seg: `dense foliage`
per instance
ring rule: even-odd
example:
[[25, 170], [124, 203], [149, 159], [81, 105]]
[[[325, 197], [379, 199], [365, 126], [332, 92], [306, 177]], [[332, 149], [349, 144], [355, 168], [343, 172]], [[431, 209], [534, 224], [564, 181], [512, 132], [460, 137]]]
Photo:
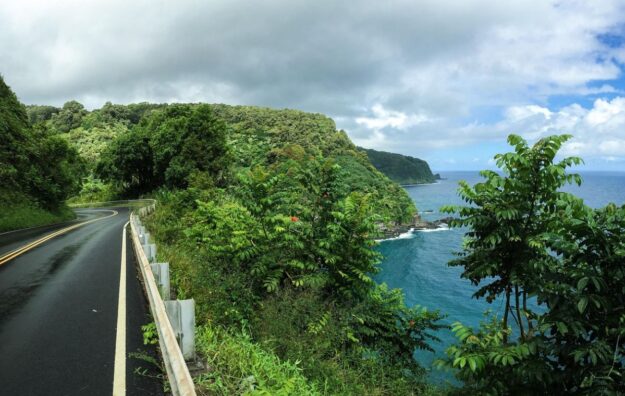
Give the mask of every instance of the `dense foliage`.
[[511, 134], [509, 141], [515, 151], [495, 157], [503, 174], [485, 170], [482, 175], [486, 180], [471, 187], [462, 182], [459, 193], [471, 206], [444, 208], [461, 216], [453, 225], [468, 227], [464, 249], [451, 264], [464, 267], [463, 276], [479, 286], [476, 297], [486, 297], [489, 302], [502, 295], [505, 302], [502, 320], [493, 319], [476, 331], [457, 323], [453, 328], [461, 343], [448, 349], [449, 358], [439, 364], [459, 369], [456, 375], [466, 383], [461, 392], [469, 394], [622, 394], [625, 390], [625, 348], [622, 343], [625, 333], [625, 207], [610, 205], [597, 211], [587, 207], [577, 198], [559, 190], [566, 182], [582, 183], [577, 174], [567, 174], [566, 169], [582, 161], [574, 157], [555, 161], [556, 153], [569, 136], [552, 136], [539, 140], [532, 148], [520, 137]]
[[40, 127], [31, 128], [25, 109], [4, 81], [0, 77], [0, 206], [2, 206], [0, 222], [0, 230], [36, 225], [72, 216], [64, 207], [64, 199], [78, 191], [84, 168], [84, 164], [76, 152], [64, 139], [47, 134], [46, 130]]
[[[330, 158], [340, 165], [341, 177], [352, 190], [372, 194], [371, 201], [383, 221], [389, 223], [401, 223], [410, 222], [415, 212], [414, 204], [405, 191], [376, 170], [363, 153], [356, 148], [343, 131], [337, 130], [333, 121], [323, 115], [291, 110], [276, 110], [248, 106], [202, 105], [204, 113], [213, 113], [216, 131], [225, 126], [225, 138], [230, 151], [224, 160], [229, 159], [232, 170], [252, 167], [256, 165], [267, 166], [281, 161], [290, 154], [283, 151], [289, 146], [298, 151], [297, 155]], [[123, 123], [109, 121], [105, 123], [89, 125], [84, 120], [82, 126], [69, 132], [66, 136], [79, 147], [81, 154], [92, 160], [98, 160], [103, 152], [105, 157], [98, 174], [114, 182], [131, 194], [148, 191], [156, 185], [161, 185], [165, 177], [160, 169], [167, 165], [172, 151], [169, 142], [178, 127], [172, 117], [185, 118], [197, 105], [152, 105], [142, 104], [129, 106], [109, 105], [119, 108], [128, 107], [130, 115], [120, 119], [127, 121]], [[149, 142], [150, 150], [169, 147], [170, 152], [156, 153], [128, 152], [140, 142]], [[117, 159], [132, 161], [142, 169], [132, 174], [120, 174], [129, 166], [121, 166], [116, 170], [113, 165]], [[163, 163], [161, 167], [146, 169], [147, 165], [143, 160], [154, 155]], [[183, 157], [193, 162], [199, 152], [211, 148], [198, 146], [195, 153], [179, 154], [177, 162]], [[101, 109], [91, 113], [84, 119], [89, 119], [106, 111], [106, 105]], [[139, 109], [143, 110], [141, 125], [134, 116]], [[116, 143], [110, 144], [116, 136], [121, 137]], [[139, 177], [152, 179], [138, 181]], [[180, 185], [185, 184], [179, 181], [173, 184]], [[222, 181], [226, 175], [220, 175]], [[120, 147], [124, 144], [130, 148]], [[172, 170], [179, 168], [173, 165]], [[130, 145], [131, 140], [136, 144]]]
[[64, 138], [79, 151], [80, 155], [85, 159], [89, 168], [93, 169], [101, 154], [116, 137], [126, 132], [139, 122], [144, 116], [166, 105], [143, 103], [124, 105], [113, 104], [109, 102], [105, 103], [102, 108], [91, 111], [87, 111], [82, 104], [76, 101], [68, 101], [60, 108], [49, 106], [33, 105], [25, 106], [29, 121], [33, 125], [39, 124], [47, 130], [49, 134], [58, 135]]
[[438, 314], [405, 306], [400, 292], [375, 285], [369, 276], [376, 271], [377, 254], [371, 249], [375, 218], [364, 194], [341, 192], [341, 185], [331, 178], [337, 167], [319, 158], [283, 165], [291, 171], [285, 175], [279, 168], [255, 168], [239, 175], [240, 184], [234, 189], [197, 189], [193, 186], [184, 192], [162, 194], [158, 197], [160, 206], [150, 224], [160, 242], [169, 248], [162, 253], [172, 264], [173, 281], [179, 295], [195, 298], [198, 303], [198, 322], [222, 326], [235, 334], [244, 329], [253, 339], [286, 361], [299, 362], [303, 375], [326, 394], [359, 394], [368, 390], [375, 394], [410, 394], [424, 388], [421, 370], [411, 356], [416, 348], [428, 349], [429, 331], [436, 329]]
[[185, 188], [192, 174], [203, 173], [217, 183], [222, 182], [229, 162], [229, 153], [225, 143], [226, 135], [225, 124], [214, 116], [209, 106], [203, 105], [193, 107], [182, 105], [171, 105], [144, 118], [141, 123], [129, 132], [122, 134], [104, 150], [96, 169], [96, 174], [102, 178], [120, 186], [122, 192], [136, 195], [151, 191], [160, 186], [171, 188]]
[[[380, 256], [373, 249], [380, 222], [401, 222], [410, 220], [416, 209], [404, 191], [377, 171], [328, 117], [294, 111], [215, 105], [170, 105], [147, 112], [137, 124], [130, 123], [99, 155], [95, 174], [126, 194], [144, 194], [156, 189], [159, 208], [148, 222], [161, 247], [161, 258], [170, 262], [174, 287], [179, 298], [193, 297], [197, 301], [198, 321], [204, 328], [199, 341], [207, 359], [219, 365], [211, 375], [198, 379], [204, 388], [218, 393], [250, 385], [277, 394], [311, 393], [328, 394], [419, 394], [427, 391], [422, 370], [412, 357], [415, 349], [428, 349], [440, 315], [418, 307], [406, 308], [401, 292], [373, 282]], [[221, 353], [237, 353], [266, 364], [259, 370], [237, 361], [239, 354], [223, 360], [212, 357], [219, 346]], [[97, 179], [88, 179], [89, 189], [97, 190]]]
[[315, 114], [294, 110], [276, 110], [247, 106], [212, 105], [215, 115], [226, 123], [228, 128], [228, 142], [233, 152], [234, 168], [249, 168], [255, 165], [267, 166], [291, 156], [302, 156], [322, 157], [333, 160], [340, 168], [340, 178], [348, 190], [371, 194], [370, 203], [382, 221], [389, 223], [403, 223], [410, 222], [416, 212], [413, 202], [404, 190], [373, 167], [367, 157], [349, 139], [344, 131], [337, 129], [333, 120], [321, 114]]
[[[51, 134], [65, 138], [77, 149], [92, 173], [84, 183], [78, 200], [111, 199], [121, 195], [130, 196], [148, 192], [165, 181], [168, 186], [182, 186], [192, 169], [205, 167], [209, 164], [197, 164], [198, 159], [209, 160], [199, 153], [210, 148], [210, 140], [191, 131], [181, 132], [176, 122], [184, 122], [197, 105], [175, 105], [142, 103], [126, 105], [106, 103], [102, 108], [87, 112], [80, 103], [72, 101], [59, 108], [48, 106], [27, 106], [30, 123], [42, 125]], [[410, 223], [416, 211], [413, 203], [404, 190], [373, 167], [366, 155], [355, 147], [344, 132], [336, 129], [334, 122], [326, 116], [293, 110], [278, 110], [247, 106], [201, 105], [205, 114], [212, 113], [215, 127], [212, 133], [220, 134], [221, 127], [225, 125], [225, 137], [229, 151], [223, 158], [233, 171], [258, 165], [266, 166], [281, 160], [282, 150], [288, 146], [301, 147], [303, 155], [333, 159], [340, 167], [341, 177], [352, 190], [372, 195], [371, 202], [383, 222], [391, 224]], [[158, 161], [161, 165], [154, 167], [147, 158]], [[199, 145], [191, 143], [196, 138], [203, 139]], [[228, 175], [216, 175], [222, 183]], [[118, 159], [127, 163], [117, 166]], [[214, 161], [214, 172], [219, 161]], [[174, 144], [172, 138], [181, 139]], [[212, 153], [219, 156], [226, 153]], [[184, 140], [186, 145], [182, 154]]]
[[400, 184], [406, 185], [411, 184], [431, 183], [436, 180], [438, 175], [433, 175], [427, 162], [423, 160], [409, 156], [370, 149], [360, 149], [366, 152], [368, 158], [375, 168], [387, 176], [392, 180]]

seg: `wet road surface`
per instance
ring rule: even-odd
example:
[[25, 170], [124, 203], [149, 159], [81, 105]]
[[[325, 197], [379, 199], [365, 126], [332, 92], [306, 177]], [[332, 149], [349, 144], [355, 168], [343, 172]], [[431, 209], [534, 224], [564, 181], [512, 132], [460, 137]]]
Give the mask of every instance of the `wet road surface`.
[[[10, 233], [0, 234], [0, 264], [6, 254], [59, 230], [86, 221], [92, 222], [50, 239], [14, 258], [0, 265], [0, 395], [111, 395], [113, 391], [113, 378], [116, 343], [123, 230], [129, 216], [128, 208], [106, 208], [108, 209], [78, 210], [78, 221]], [[126, 351], [133, 356], [144, 354], [156, 356], [154, 347], [144, 347], [141, 325], [151, 322], [130, 242], [127, 237], [126, 248]], [[158, 378], [159, 370], [146, 360], [127, 356], [125, 382], [128, 395], [162, 395], [162, 381]]]

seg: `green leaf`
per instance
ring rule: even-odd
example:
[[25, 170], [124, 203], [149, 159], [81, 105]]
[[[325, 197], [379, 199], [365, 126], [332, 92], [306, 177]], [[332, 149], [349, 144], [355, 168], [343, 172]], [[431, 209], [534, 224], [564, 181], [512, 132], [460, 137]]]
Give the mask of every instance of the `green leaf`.
[[588, 284], [589, 278], [587, 277], [583, 277], [578, 281], [577, 288], [579, 290], [583, 290], [586, 286]]
[[585, 310], [587, 306], [588, 302], [588, 298], [586, 297], [582, 297], [578, 302], [577, 307], [580, 313], [583, 313]]
[[477, 367], [477, 364], [475, 358], [471, 357], [472, 358], [468, 358], [468, 360], [471, 371], [475, 372]]

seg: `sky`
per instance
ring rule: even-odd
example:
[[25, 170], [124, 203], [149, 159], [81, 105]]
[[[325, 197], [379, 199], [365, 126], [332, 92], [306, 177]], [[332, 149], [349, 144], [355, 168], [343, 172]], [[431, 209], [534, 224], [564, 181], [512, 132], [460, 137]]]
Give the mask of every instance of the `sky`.
[[0, 0], [0, 73], [24, 103], [60, 105], [75, 98], [90, 109], [100, 107], [107, 101], [124, 104], [135, 102], [200, 102], [255, 105], [277, 108], [291, 108], [327, 114], [360, 146], [410, 155], [427, 160], [435, 171], [493, 168], [493, 155], [508, 150], [505, 137], [515, 132], [532, 142], [545, 135], [568, 133], [574, 135], [561, 154], [582, 156], [586, 170], [625, 170], [625, 1], [473, 0], [305, 1], [291, 0], [131, 1], [18, 1]]

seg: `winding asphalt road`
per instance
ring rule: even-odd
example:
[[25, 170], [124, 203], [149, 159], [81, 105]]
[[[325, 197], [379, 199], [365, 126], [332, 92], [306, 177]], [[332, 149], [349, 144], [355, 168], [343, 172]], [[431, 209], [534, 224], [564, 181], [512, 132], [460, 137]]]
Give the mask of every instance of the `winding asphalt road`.
[[[141, 325], [151, 322], [129, 236], [123, 250], [124, 228], [130, 214], [127, 208], [79, 209], [77, 220], [68, 223], [0, 234], [0, 395], [113, 395], [114, 374], [117, 370], [116, 383], [125, 385], [127, 395], [163, 395], [163, 385], [157, 367], [137, 355], [157, 356], [154, 347], [144, 347]], [[118, 340], [126, 340], [125, 375], [114, 367]], [[125, 305], [119, 302], [121, 266], [124, 256], [126, 261], [126, 288]], [[126, 312], [126, 327], [117, 328], [120, 309]], [[73, 227], [66, 232], [47, 239], [57, 231]]]

